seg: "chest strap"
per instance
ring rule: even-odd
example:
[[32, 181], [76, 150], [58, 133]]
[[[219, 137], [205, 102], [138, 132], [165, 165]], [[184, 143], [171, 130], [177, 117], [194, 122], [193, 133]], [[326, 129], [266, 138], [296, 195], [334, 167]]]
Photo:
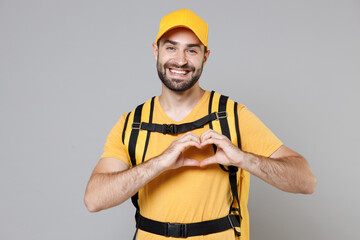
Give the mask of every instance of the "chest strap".
[[206, 235], [224, 231], [235, 228], [241, 226], [237, 215], [228, 215], [224, 217], [217, 219], [207, 221], [185, 224], [177, 223], [161, 222], [149, 219], [138, 214], [137, 219], [137, 228], [147, 232], [168, 237], [181, 238], [185, 238], [195, 236]]
[[227, 117], [227, 112], [225, 111], [221, 111], [223, 112], [215, 112], [208, 114], [208, 115], [193, 122], [181, 124], [161, 124], [142, 122], [133, 122], [132, 127], [132, 129], [145, 130], [149, 131], [150, 132], [157, 132], [165, 134], [175, 134], [182, 133], [194, 130], [195, 129], [201, 128], [206, 124], [210, 122], [215, 120], [219, 120]]

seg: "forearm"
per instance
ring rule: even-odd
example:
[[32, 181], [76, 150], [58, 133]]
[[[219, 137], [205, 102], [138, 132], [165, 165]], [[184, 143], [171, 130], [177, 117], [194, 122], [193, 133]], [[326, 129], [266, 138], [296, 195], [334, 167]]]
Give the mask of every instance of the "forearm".
[[[182, 153], [187, 147], [194, 146], [200, 148], [199, 139], [195, 134], [188, 132], [183, 135], [172, 142], [168, 148], [160, 155], [132, 168], [127, 170], [109, 173], [109, 171], [101, 171], [99, 170], [93, 174], [89, 181], [85, 194], [85, 203], [89, 211], [94, 212], [109, 208], [120, 204], [132, 196], [137, 192], [145, 185], [163, 172], [172, 169], [179, 168], [185, 166], [200, 166], [199, 162], [196, 160], [184, 157]], [[106, 169], [111, 169], [108, 164], [104, 163]]]
[[162, 173], [163, 169], [159, 164], [158, 158], [154, 158], [144, 163], [123, 171], [108, 173], [94, 173], [90, 179], [85, 194], [85, 203], [89, 211], [94, 212], [113, 207], [122, 203], [128, 199], [141, 189], [145, 185], [153, 179]]
[[244, 169], [268, 183], [284, 191], [294, 193], [299, 193], [310, 194], [314, 192], [315, 187], [316, 183], [316, 179], [312, 173], [311, 173], [309, 165], [303, 157], [299, 155], [297, 156], [290, 156], [279, 158], [269, 158], [263, 157], [248, 153], [244, 153], [243, 160], [239, 166]]

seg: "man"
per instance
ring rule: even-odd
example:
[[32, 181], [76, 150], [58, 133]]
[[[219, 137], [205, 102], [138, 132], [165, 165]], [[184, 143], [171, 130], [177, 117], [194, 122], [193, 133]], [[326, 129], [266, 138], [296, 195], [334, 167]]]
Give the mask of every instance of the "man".
[[[153, 47], [159, 77], [162, 82], [162, 94], [129, 113], [123, 115], [111, 131], [106, 142], [104, 152], [93, 172], [88, 184], [85, 195], [85, 203], [89, 211], [94, 212], [116, 206], [133, 196], [138, 196], [133, 203], [138, 207], [137, 220], [137, 239], [165, 239], [170, 236], [183, 238], [193, 236], [193, 239], [238, 239], [241, 232], [241, 239], [249, 239], [249, 224], [247, 206], [249, 173], [286, 192], [310, 194], [314, 192], [316, 181], [307, 162], [302, 156], [288, 148], [253, 114], [244, 106], [216, 93], [203, 90], [198, 81], [210, 53], [207, 43], [208, 28], [206, 23], [194, 13], [186, 9], [182, 9], [169, 14], [161, 20], [159, 31]], [[212, 114], [214, 107], [217, 100], [219, 108]], [[232, 105], [225, 112], [218, 109]], [[204, 118], [209, 120], [205, 123], [197, 124]], [[137, 123], [136, 116], [142, 119]]]

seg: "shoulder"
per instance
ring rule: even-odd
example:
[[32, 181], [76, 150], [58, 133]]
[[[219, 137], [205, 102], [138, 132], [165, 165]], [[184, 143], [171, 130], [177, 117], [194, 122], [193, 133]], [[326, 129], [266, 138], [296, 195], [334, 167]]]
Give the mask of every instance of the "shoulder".
[[153, 96], [153, 97], [142, 103], [138, 105], [129, 112], [125, 114], [129, 114], [132, 113], [136, 111], [140, 111], [140, 112], [145, 108], [153, 108], [155, 96]]
[[140, 110], [140, 114], [143, 108], [146, 108], [151, 105], [151, 100], [154, 98], [151, 98], [147, 100], [147, 101], [140, 104], [136, 106], [137, 105], [133, 105], [131, 110], [131, 108], [130, 107], [130, 111], [124, 113], [124, 112], [122, 113], [120, 117], [117, 121], [114, 127], [115, 130], [123, 130], [124, 126], [126, 126], [128, 122], [131, 119], [133, 119], [135, 114], [136, 110]]
[[227, 104], [227, 109], [231, 107], [235, 107], [236, 108], [238, 113], [248, 112], [249, 111], [245, 105], [241, 103], [238, 102], [236, 98], [230, 97], [228, 96], [215, 91], [211, 91], [210, 96], [210, 103], [213, 104]]

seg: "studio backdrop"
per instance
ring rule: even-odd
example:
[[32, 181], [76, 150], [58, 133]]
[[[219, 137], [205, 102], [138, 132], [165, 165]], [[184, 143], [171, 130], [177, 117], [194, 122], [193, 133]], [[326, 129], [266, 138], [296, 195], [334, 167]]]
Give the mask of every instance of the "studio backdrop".
[[155, 39], [161, 17], [177, 9], [189, 8], [203, 18], [209, 24], [209, 48], [211, 53], [200, 80], [200, 86], [208, 90], [215, 90], [248, 107], [288, 146], [306, 157], [318, 182], [314, 195], [291, 194], [280, 191], [252, 176], [249, 203], [251, 234], [251, 240], [357, 239], [360, 211], [358, 205], [360, 201], [358, 186], [360, 180], [358, 150], [359, 142], [360, 17], [360, 0], [296, 0], [182, 1], [122, 1], [118, 0], [90, 1], [0, 0], [0, 145], [1, 151], [0, 174], [0, 239], [8, 240], [119, 239], [131, 239], [135, 229], [134, 209], [129, 200], [117, 207], [96, 213], [89, 213], [83, 202], [85, 188], [92, 171], [101, 155], [107, 135], [120, 116], [152, 97], [160, 94], [161, 85], [157, 73], [151, 45]]

